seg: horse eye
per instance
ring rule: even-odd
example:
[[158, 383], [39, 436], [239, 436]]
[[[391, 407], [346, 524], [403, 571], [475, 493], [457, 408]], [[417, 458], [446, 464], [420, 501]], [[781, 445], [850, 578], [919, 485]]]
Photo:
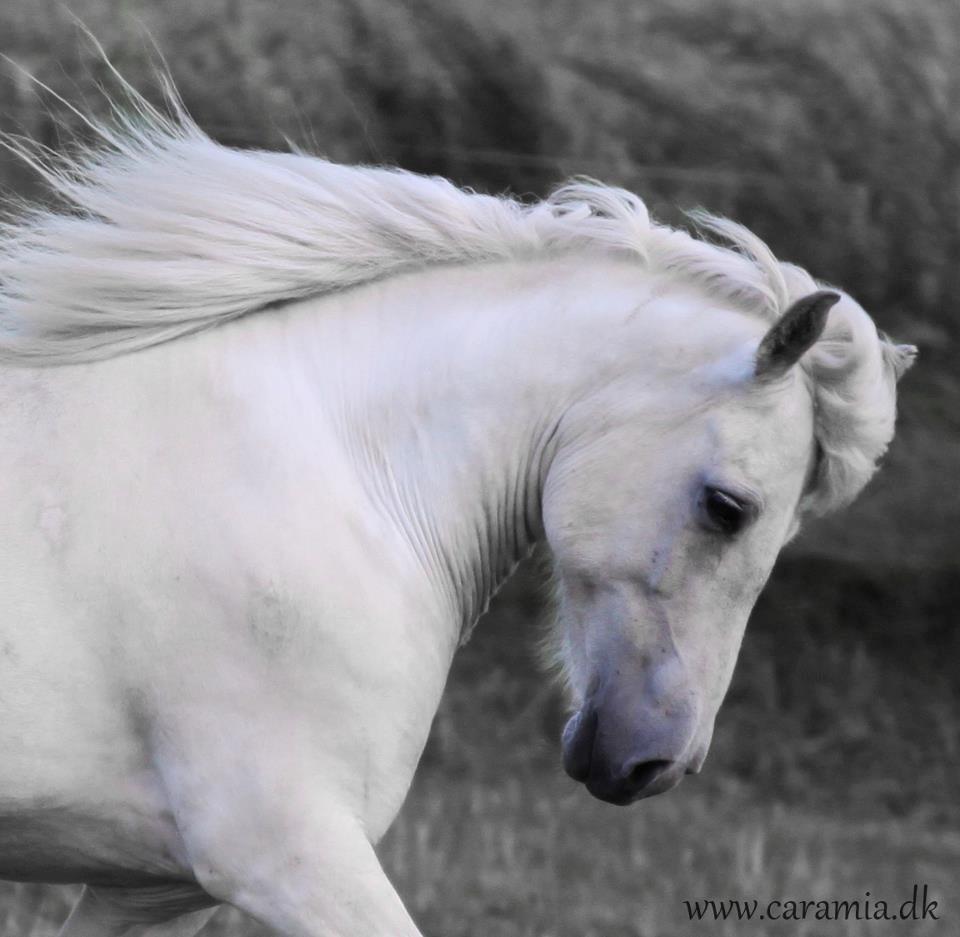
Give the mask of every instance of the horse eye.
[[709, 528], [728, 535], [738, 534], [749, 518], [749, 507], [736, 497], [725, 491], [712, 487], [705, 487], [703, 501], [703, 523]]

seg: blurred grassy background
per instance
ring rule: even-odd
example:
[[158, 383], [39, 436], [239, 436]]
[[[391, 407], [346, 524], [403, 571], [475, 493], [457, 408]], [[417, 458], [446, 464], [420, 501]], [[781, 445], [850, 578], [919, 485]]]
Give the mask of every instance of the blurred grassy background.
[[[955, 358], [960, 321], [952, 309], [960, 285], [960, 6], [951, 0], [591, 0], [472, 0], [71, 0], [70, 7], [98, 37], [121, 72], [142, 90], [155, 88], [149, 35], [157, 42], [192, 114], [214, 137], [239, 146], [283, 146], [288, 137], [337, 160], [396, 164], [445, 175], [478, 189], [538, 195], [571, 173], [586, 173], [639, 191], [661, 219], [682, 224], [680, 209], [701, 205], [748, 224], [780, 254], [858, 296], [886, 330], [921, 347], [920, 363], [902, 384], [902, 419], [885, 470], [850, 512], [809, 528], [783, 557], [755, 613], [705, 773], [669, 795], [622, 812], [595, 802], [562, 777], [558, 755], [559, 703], [531, 663], [539, 602], [532, 567], [505, 591], [457, 664], [410, 800], [382, 849], [385, 862], [427, 934], [669, 937], [690, 934], [867, 934], [865, 925], [686, 924], [681, 899], [701, 897], [891, 897], [926, 879], [943, 904], [940, 924], [873, 926], [868, 933], [960, 934], [960, 701], [958, 695], [960, 384]], [[0, 49], [84, 109], [101, 114], [106, 70], [55, 0], [7, 0], [0, 8]], [[0, 62], [0, 127], [59, 146], [64, 109], [49, 109], [18, 71]], [[0, 936], [50, 935], [72, 891], [10, 885], [0, 892]], [[5, 195], [35, 194], [34, 179], [10, 158], [0, 156], [0, 184]], [[224, 912], [209, 933], [255, 935], [256, 926]]]

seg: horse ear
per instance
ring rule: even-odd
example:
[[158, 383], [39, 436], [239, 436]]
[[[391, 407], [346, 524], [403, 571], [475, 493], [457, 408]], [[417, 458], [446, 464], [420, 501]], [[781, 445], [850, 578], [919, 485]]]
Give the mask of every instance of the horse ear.
[[893, 370], [895, 380], [899, 381], [902, 376], [912, 367], [916, 359], [918, 352], [917, 346], [900, 344], [884, 347], [885, 354]]
[[755, 377], [762, 380], [773, 380], [785, 374], [820, 337], [826, 324], [828, 312], [841, 297], [838, 293], [830, 291], [817, 291], [794, 302], [770, 329], [761, 341], [756, 354]]

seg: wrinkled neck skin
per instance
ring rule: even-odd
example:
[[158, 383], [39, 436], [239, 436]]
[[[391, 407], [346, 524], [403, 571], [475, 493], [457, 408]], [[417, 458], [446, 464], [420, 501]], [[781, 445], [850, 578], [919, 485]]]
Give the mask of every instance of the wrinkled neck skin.
[[351, 337], [366, 345], [351, 357], [351, 371], [339, 373], [333, 398], [344, 404], [333, 414], [342, 440], [370, 498], [401, 534], [463, 641], [503, 581], [543, 535], [541, 509], [543, 483], [556, 442], [556, 430], [562, 409], [556, 384], [538, 361], [538, 373], [530, 373], [532, 337], [523, 335], [522, 313], [506, 285], [494, 289], [491, 303], [489, 278], [477, 270], [435, 272], [383, 285], [382, 300], [357, 325]]
[[665, 357], [654, 339], [645, 352], [623, 336], [638, 331], [657, 305], [649, 279], [636, 264], [604, 259], [584, 263], [580, 258], [438, 269], [392, 278], [335, 299], [320, 311], [307, 301], [288, 312], [284, 324], [287, 371], [309, 375], [318, 406], [333, 426], [372, 503], [401, 534], [440, 603], [443, 616], [457, 632], [450, 639], [463, 641], [505, 578], [543, 535], [541, 496], [553, 456], [564, 442], [563, 423], [569, 408], [626, 368], [655, 371]]

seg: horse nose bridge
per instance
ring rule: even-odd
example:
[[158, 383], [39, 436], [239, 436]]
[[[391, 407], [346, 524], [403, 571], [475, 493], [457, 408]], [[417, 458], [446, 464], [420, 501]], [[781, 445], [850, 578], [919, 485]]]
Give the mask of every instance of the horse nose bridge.
[[600, 733], [604, 746], [628, 759], [644, 753], [649, 757], [672, 759], [680, 758], [699, 734], [702, 718], [702, 705], [698, 688], [689, 669], [678, 654], [669, 652], [662, 654], [640, 653], [621, 658], [593, 700], [598, 712]]
[[691, 675], [668, 605], [658, 596], [650, 596], [643, 589], [639, 604], [635, 584], [631, 581], [627, 588], [620, 590], [620, 595], [626, 598], [626, 612], [629, 618], [639, 618], [642, 624], [635, 633], [628, 625], [620, 634], [622, 644], [614, 655], [614, 670], [628, 677], [632, 675], [655, 695], [670, 695], [678, 685], [691, 682]]
[[618, 698], [618, 707], [628, 711], [643, 708], [652, 711], [659, 710], [679, 716], [686, 714], [699, 714], [700, 707], [699, 694], [693, 673], [673, 640], [660, 640], [649, 648], [631, 647], [618, 653], [600, 695]]
[[699, 695], [692, 673], [678, 652], [664, 655], [650, 664], [644, 691], [645, 698], [656, 708], [663, 708], [667, 714], [681, 715], [685, 713], [699, 715], [700, 706]]

